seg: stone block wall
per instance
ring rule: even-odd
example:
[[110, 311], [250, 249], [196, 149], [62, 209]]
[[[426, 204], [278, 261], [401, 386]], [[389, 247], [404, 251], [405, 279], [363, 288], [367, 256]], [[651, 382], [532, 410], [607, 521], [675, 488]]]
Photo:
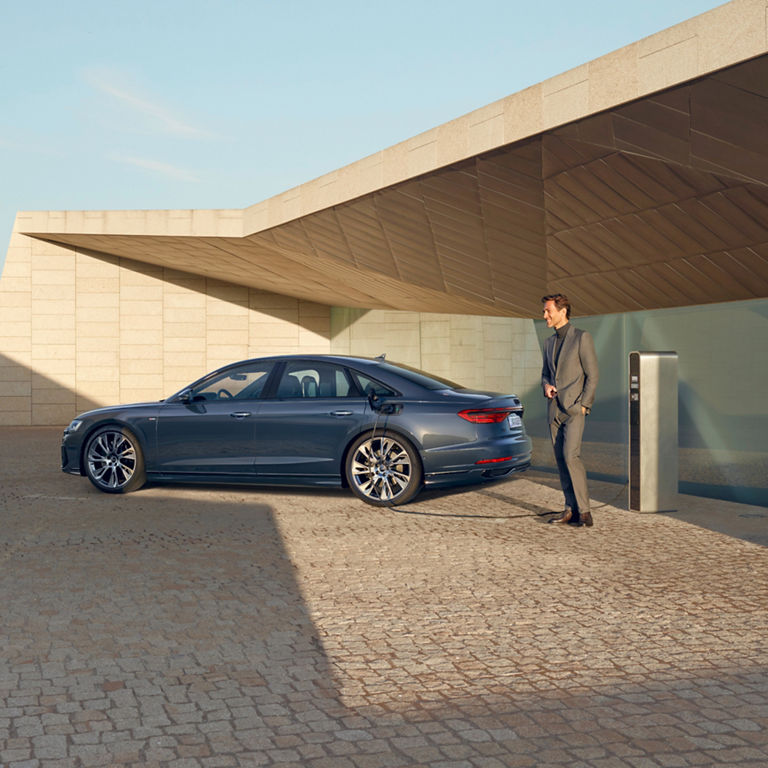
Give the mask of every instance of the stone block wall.
[[64, 425], [79, 412], [104, 405], [162, 399], [209, 371], [233, 361], [261, 355], [296, 353], [380, 354], [475, 388], [514, 392], [522, 396], [539, 384], [540, 352], [532, 320], [394, 311], [337, 308], [117, 257], [99, 257], [14, 233], [0, 280], [0, 425]]
[[0, 282], [0, 425], [58, 425], [68, 423], [77, 413], [97, 406], [164, 398], [210, 370], [233, 361], [261, 355], [298, 352], [319, 353], [330, 351], [330, 307], [119, 258], [99, 258], [14, 233]]
[[541, 371], [541, 352], [533, 320], [525, 319], [459, 315], [334, 308], [331, 314], [332, 341], [330, 350], [335, 353], [371, 356], [386, 353], [387, 359], [413, 366], [473, 388], [515, 393], [523, 397], [535, 392], [538, 396]]

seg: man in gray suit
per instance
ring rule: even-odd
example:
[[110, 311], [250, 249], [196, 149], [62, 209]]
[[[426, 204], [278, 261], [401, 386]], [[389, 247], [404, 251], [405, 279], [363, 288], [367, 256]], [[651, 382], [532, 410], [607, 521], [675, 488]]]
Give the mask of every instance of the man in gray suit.
[[548, 401], [548, 422], [561, 485], [565, 498], [565, 508], [562, 514], [549, 523], [593, 526], [585, 469], [580, 456], [585, 419], [593, 404], [598, 378], [598, 366], [593, 339], [589, 333], [571, 326], [569, 322], [571, 308], [567, 297], [561, 294], [542, 296], [544, 320], [556, 332], [546, 340], [543, 353], [542, 384], [544, 394]]

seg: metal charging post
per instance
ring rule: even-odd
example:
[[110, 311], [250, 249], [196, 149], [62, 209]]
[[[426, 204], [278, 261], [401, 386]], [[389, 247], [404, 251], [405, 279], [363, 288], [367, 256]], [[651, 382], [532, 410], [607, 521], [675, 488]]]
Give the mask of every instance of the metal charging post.
[[676, 352], [630, 352], [629, 357], [629, 509], [640, 512], [659, 512], [672, 511], [677, 508], [678, 482], [678, 356]]

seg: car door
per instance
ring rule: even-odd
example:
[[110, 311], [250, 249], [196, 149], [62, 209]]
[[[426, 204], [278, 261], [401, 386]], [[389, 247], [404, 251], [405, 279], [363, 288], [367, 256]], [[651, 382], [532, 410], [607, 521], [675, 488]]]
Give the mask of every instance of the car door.
[[238, 477], [254, 476], [254, 434], [255, 418], [259, 405], [259, 398], [274, 367], [274, 361], [254, 361], [217, 372], [162, 407], [158, 416], [156, 470], [165, 474], [189, 474]]
[[324, 362], [292, 360], [286, 363], [271, 396], [261, 400], [255, 420], [255, 468], [257, 476], [261, 480], [304, 477], [316, 481], [322, 478], [334, 479], [340, 475], [342, 453], [351, 438], [359, 432], [368, 402], [351, 380], [344, 366]]

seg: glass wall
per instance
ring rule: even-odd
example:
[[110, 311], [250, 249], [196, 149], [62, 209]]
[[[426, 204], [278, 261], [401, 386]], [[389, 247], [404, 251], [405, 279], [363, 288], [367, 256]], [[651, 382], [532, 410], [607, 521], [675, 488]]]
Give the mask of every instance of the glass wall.
[[[679, 488], [681, 492], [768, 506], [768, 300], [759, 300], [602, 316], [573, 318], [574, 325], [588, 330], [594, 337], [600, 365], [600, 378], [595, 405], [588, 420], [584, 441], [584, 458], [591, 476], [624, 482], [627, 478], [627, 358], [631, 351], [677, 351], [679, 358], [679, 435], [680, 457]], [[544, 400], [538, 385], [524, 394], [529, 429], [535, 438], [534, 463], [541, 468], [554, 468], [546, 427]], [[542, 321], [534, 321], [540, 345], [551, 332]]]

